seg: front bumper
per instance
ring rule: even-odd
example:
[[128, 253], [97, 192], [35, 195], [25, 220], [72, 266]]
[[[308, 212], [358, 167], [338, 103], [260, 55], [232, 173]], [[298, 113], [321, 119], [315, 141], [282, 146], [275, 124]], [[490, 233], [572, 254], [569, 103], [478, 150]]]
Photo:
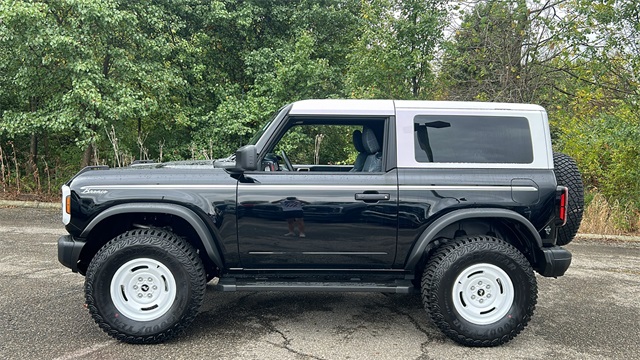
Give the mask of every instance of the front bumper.
[[572, 255], [568, 250], [560, 246], [554, 246], [552, 247], [542, 249], [545, 258], [541, 262], [538, 271], [542, 276], [549, 277], [556, 277], [564, 275], [571, 263]]
[[78, 272], [78, 261], [82, 250], [86, 242], [76, 239], [70, 235], [62, 235], [58, 240], [58, 259], [60, 263], [66, 267], [70, 268], [74, 272]]

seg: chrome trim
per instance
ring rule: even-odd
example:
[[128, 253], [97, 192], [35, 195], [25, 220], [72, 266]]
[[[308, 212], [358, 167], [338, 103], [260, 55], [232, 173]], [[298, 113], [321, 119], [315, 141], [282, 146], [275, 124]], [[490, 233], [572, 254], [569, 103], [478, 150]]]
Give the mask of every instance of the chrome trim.
[[357, 185], [342, 185], [338, 184], [334, 185], [298, 185], [284, 184], [280, 185], [244, 184], [238, 184], [239, 189], [268, 190], [277, 190], [282, 188], [300, 190], [333, 190], [331, 191], [340, 190], [363, 191], [371, 190], [392, 191], [397, 189], [397, 185], [369, 185], [365, 184]]
[[388, 255], [388, 253], [386, 252], [302, 252], [303, 255]]
[[239, 271], [252, 272], [256, 271], [263, 272], [319, 272], [366, 272], [378, 273], [382, 274], [390, 272], [405, 273], [409, 274], [410, 272], [404, 269], [391, 269], [387, 268], [383, 269], [372, 269], [350, 268], [230, 268], [229, 271]]
[[[368, 185], [364, 184], [360, 185], [294, 185], [288, 184], [276, 185], [272, 184], [268, 185], [256, 184], [239, 184], [238, 187], [242, 189], [265, 190], [277, 190], [282, 188], [300, 190], [343, 190], [362, 191], [371, 190], [388, 191], [397, 189], [397, 185]], [[451, 185], [400, 185], [399, 190], [424, 190], [428, 191], [432, 190], [443, 191], [513, 191], [534, 192], [539, 190], [536, 187], [530, 186], [523, 186], [499, 185], [495, 186]], [[165, 190], [194, 189], [234, 189], [237, 185], [191, 185], [187, 184], [179, 185], [164, 185], [158, 184], [156, 185], [100, 185], [84, 186], [79, 189], [84, 190], [118, 190], [131, 189], [146, 190], [161, 189]]]
[[509, 185], [499, 186], [470, 186], [448, 185], [399, 185], [400, 190], [425, 190], [430, 191], [434, 190], [443, 191], [511, 191], [534, 192], [538, 191], [537, 187], [529, 186], [513, 186]]
[[291, 254], [314, 255], [388, 255], [388, 252], [268, 252], [250, 252], [247, 254], [254, 255], [279, 255]]
[[228, 185], [230, 184], [220, 185], [198, 185], [192, 184], [174, 185], [165, 184], [167, 185], [159, 184], [153, 185], [98, 185], [84, 186], [79, 189], [84, 190], [113, 190], [134, 189], [143, 190], [166, 189], [172, 190], [173, 189], [236, 189], [236, 184]]

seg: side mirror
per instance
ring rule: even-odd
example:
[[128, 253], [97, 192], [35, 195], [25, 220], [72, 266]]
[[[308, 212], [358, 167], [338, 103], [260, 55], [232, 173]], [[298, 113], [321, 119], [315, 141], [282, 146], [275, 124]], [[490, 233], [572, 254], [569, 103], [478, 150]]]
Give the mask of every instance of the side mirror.
[[258, 169], [257, 160], [257, 150], [255, 145], [245, 145], [237, 150], [235, 160], [236, 162], [234, 170], [242, 172], [243, 171], [254, 171]]

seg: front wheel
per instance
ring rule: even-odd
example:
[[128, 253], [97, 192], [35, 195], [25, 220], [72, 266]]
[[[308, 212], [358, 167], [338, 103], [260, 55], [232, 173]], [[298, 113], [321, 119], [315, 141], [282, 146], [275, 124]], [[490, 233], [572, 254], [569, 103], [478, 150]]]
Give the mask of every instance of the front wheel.
[[180, 332], [193, 321], [203, 301], [206, 287], [206, 275], [200, 259], [192, 246], [172, 233], [163, 230], [145, 229], [125, 232], [103, 246], [90, 263], [85, 280], [85, 292], [86, 302], [92, 316], [100, 328], [116, 339], [131, 343], [157, 343], [167, 340]]
[[449, 337], [459, 343], [469, 346], [494, 346], [503, 344], [514, 338], [527, 324], [533, 313], [537, 298], [537, 286], [535, 276], [529, 262], [516, 248], [502, 240], [488, 236], [477, 236], [457, 240], [444, 244], [430, 257], [423, 274], [421, 291], [423, 303], [435, 324]]

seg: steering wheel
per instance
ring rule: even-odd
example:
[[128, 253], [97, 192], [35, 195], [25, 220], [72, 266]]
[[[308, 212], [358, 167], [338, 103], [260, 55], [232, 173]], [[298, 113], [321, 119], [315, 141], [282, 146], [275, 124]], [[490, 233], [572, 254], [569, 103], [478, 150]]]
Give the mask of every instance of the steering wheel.
[[294, 169], [291, 163], [284, 150], [281, 150], [281, 155], [285, 163], [285, 165], [288, 171], [294, 171]]

